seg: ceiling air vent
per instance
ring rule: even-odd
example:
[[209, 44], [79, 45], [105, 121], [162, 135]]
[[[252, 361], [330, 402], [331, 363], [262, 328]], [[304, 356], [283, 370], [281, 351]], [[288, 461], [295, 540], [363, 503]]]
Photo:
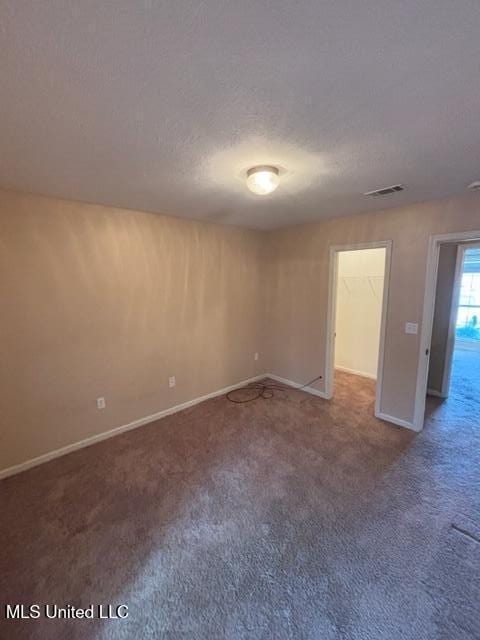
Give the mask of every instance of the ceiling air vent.
[[397, 192], [403, 191], [404, 189], [403, 185], [399, 184], [395, 185], [364, 193], [365, 196], [370, 196], [374, 197], [388, 195], [393, 194]]

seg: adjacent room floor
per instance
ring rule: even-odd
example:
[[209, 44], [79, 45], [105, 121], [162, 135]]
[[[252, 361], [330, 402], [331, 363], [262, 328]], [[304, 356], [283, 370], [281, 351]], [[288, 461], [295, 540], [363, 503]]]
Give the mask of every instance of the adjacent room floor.
[[128, 638], [263, 639], [471, 639], [480, 637], [478, 621], [480, 550], [480, 405], [478, 395], [465, 410], [429, 402], [430, 419], [420, 435], [373, 419], [374, 386], [371, 381], [339, 372], [334, 401], [328, 402], [302, 392], [287, 391], [273, 399], [238, 406], [221, 397], [11, 478], [0, 483], [2, 539], [8, 540], [2, 549], [1, 590], [7, 603], [128, 604], [129, 616], [126, 620], [2, 621], [1, 638], [120, 640]]
[[440, 419], [452, 420], [455, 426], [457, 421], [474, 420], [480, 430], [480, 350], [454, 348], [449, 396], [445, 401], [432, 397], [427, 397], [427, 418], [434, 422]]

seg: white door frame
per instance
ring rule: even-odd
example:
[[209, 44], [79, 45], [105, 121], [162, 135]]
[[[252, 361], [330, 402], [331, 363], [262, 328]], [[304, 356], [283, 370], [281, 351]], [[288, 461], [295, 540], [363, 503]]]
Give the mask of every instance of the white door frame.
[[455, 335], [456, 321], [458, 313], [458, 308], [460, 299], [461, 283], [463, 273], [465, 258], [465, 251], [473, 248], [480, 249], [480, 244], [476, 243], [466, 243], [457, 245], [457, 253], [453, 292], [452, 297], [447, 343], [446, 348], [441, 390], [439, 396], [443, 398], [447, 398], [449, 394], [454, 349], [456, 340]]
[[328, 399], [332, 398], [333, 394], [334, 368], [334, 352], [336, 309], [338, 270], [338, 252], [385, 248], [385, 264], [381, 322], [377, 374], [375, 410], [375, 416], [386, 419], [381, 412], [381, 401], [383, 377], [385, 336], [386, 332], [386, 322], [390, 276], [392, 245], [392, 240], [330, 246], [329, 263], [329, 276], [327, 318], [326, 346], [325, 381], [325, 394]]
[[465, 245], [459, 244], [457, 247], [456, 266], [455, 267], [454, 282], [451, 303], [447, 341], [443, 368], [442, 384], [440, 392], [440, 397], [447, 398], [449, 393], [453, 355], [455, 343], [455, 328], [459, 302], [463, 269], [465, 254]]
[[440, 245], [447, 243], [459, 243], [480, 240], [480, 231], [469, 231], [436, 235], [430, 236], [429, 243], [425, 283], [425, 290], [421, 329], [417, 371], [417, 379], [414, 416], [413, 424], [416, 431], [420, 431], [424, 424], [430, 354], [430, 350], [432, 334], [438, 268]]

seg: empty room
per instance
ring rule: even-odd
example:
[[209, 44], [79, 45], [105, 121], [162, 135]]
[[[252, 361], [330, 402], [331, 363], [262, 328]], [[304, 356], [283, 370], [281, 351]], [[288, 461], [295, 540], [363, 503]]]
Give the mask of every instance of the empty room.
[[0, 640], [480, 640], [480, 73], [480, 3], [476, 0], [342, 0], [254, 1], [0, 0]]

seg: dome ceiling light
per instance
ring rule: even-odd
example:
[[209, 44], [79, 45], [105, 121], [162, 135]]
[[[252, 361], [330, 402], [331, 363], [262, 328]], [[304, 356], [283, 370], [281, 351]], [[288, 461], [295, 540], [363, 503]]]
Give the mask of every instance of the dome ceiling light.
[[262, 165], [250, 168], [247, 172], [246, 184], [249, 190], [258, 195], [266, 195], [273, 192], [278, 187], [280, 180], [278, 167]]

